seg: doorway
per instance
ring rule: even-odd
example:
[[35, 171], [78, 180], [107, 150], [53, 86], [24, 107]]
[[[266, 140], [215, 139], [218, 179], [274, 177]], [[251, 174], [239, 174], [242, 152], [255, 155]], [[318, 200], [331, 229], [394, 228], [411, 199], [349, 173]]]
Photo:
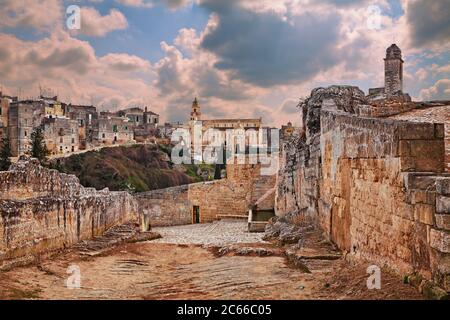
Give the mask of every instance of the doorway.
[[200, 222], [200, 207], [198, 206], [194, 206], [193, 209], [193, 223], [195, 224], [199, 224]]

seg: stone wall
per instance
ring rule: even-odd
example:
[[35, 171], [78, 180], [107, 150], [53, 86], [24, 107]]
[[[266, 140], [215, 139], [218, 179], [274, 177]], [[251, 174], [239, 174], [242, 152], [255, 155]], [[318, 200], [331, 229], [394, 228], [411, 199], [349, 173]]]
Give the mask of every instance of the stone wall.
[[29, 260], [41, 253], [63, 248], [82, 240], [88, 239], [101, 234], [112, 226], [138, 218], [136, 202], [131, 195], [125, 192], [109, 192], [108, 190], [98, 191], [94, 189], [82, 187], [75, 176], [67, 175], [41, 167], [36, 160], [21, 160], [11, 167], [9, 171], [0, 172], [0, 266], [7, 265], [14, 261]]
[[359, 108], [350, 107], [344, 108], [338, 104], [343, 101], [353, 101], [360, 98], [359, 90], [346, 87], [341, 91], [333, 86], [331, 90], [319, 91], [320, 99], [313, 96], [304, 106], [305, 134], [297, 137], [292, 141], [282, 142], [281, 164], [277, 182], [276, 213], [279, 217], [289, 213], [294, 223], [313, 222], [322, 228], [325, 235], [341, 249], [349, 253], [348, 258], [363, 259], [392, 268], [403, 274], [417, 272], [428, 279], [433, 279], [449, 291], [450, 245], [450, 235], [447, 216], [450, 208], [447, 185], [450, 178], [445, 173], [445, 159], [444, 124], [434, 123], [416, 123], [387, 119], [359, 117], [353, 111]]
[[[136, 195], [141, 212], [150, 216], [150, 222], [152, 226], [164, 226], [188, 224], [193, 223], [194, 205], [200, 209], [200, 222], [204, 223], [227, 217], [234, 218], [248, 218], [248, 212], [261, 197], [265, 196], [270, 199], [269, 191], [275, 187], [275, 176], [265, 176], [260, 174], [260, 164], [227, 164], [227, 178], [210, 182], [198, 183], [144, 193]], [[264, 201], [264, 207], [269, 206]], [[272, 197], [272, 209], [273, 207], [273, 195]]]
[[150, 218], [150, 224], [155, 227], [191, 224], [192, 222], [191, 204], [188, 198], [189, 185], [184, 185], [165, 189], [136, 194], [135, 197], [139, 203], [140, 207], [139, 211]]
[[447, 172], [450, 172], [450, 123], [446, 123], [448, 124], [445, 124], [445, 145], [446, 155], [446, 159], [445, 164], [446, 162], [446, 168], [445, 168]]

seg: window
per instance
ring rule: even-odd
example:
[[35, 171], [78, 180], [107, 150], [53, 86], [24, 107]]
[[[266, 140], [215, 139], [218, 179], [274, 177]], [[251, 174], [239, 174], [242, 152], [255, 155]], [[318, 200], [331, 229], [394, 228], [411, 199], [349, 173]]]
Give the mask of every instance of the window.
[[2, 108], [0, 106], [0, 117], [2, 114]]
[[72, 138], [72, 144], [76, 143], [75, 142], [75, 138]]
[[105, 138], [105, 133], [103, 133], [102, 136], [102, 138]]
[[118, 132], [118, 126], [117, 125], [113, 125], [113, 132]]
[[60, 137], [60, 143], [63, 143], [63, 137]]
[[25, 137], [27, 137], [27, 131], [25, 131], [24, 134]]

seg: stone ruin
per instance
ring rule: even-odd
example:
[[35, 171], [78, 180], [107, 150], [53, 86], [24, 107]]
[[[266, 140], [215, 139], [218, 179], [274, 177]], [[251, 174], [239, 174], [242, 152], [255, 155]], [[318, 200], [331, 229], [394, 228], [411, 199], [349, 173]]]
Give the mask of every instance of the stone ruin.
[[[301, 236], [301, 230], [313, 226], [321, 229], [326, 238], [330, 240], [351, 259], [365, 260], [383, 266], [389, 267], [404, 275], [416, 275], [425, 280], [432, 280], [448, 292], [450, 291], [450, 200], [449, 147], [450, 103], [416, 103], [395, 101], [374, 102], [356, 87], [342, 86], [313, 89], [310, 97], [301, 104], [303, 128], [298, 134], [284, 137], [281, 143], [281, 154], [280, 167], [277, 178], [275, 208], [277, 216], [266, 229], [269, 236], [290, 237], [295, 229]], [[420, 122], [416, 115], [421, 112], [427, 112], [428, 120]], [[405, 120], [398, 120], [400, 114]]]
[[37, 160], [22, 157], [18, 162], [12, 165], [9, 171], [0, 172], [0, 269], [14, 265], [33, 261], [41, 254], [67, 247], [81, 241], [101, 235], [113, 226], [138, 219], [137, 203], [128, 192], [111, 192], [107, 189], [100, 191], [90, 188], [83, 187], [75, 176], [62, 174], [55, 170], [50, 170], [42, 167]]

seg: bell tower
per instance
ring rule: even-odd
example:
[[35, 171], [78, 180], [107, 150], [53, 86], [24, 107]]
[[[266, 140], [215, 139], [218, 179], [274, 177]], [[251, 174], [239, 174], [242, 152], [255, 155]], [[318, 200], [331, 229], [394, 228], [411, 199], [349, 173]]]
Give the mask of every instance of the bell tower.
[[197, 121], [201, 120], [201, 114], [200, 109], [197, 98], [195, 98], [192, 104], [191, 113], [190, 121]]
[[402, 53], [400, 49], [396, 44], [392, 44], [386, 51], [385, 66], [385, 92], [387, 97], [388, 97], [403, 93], [403, 66]]

